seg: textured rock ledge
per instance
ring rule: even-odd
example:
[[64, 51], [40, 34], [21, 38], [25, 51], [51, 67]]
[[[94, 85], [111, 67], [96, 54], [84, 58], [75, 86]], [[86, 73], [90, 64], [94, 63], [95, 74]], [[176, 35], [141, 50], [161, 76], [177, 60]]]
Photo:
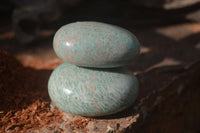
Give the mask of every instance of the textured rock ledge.
[[[172, 124], [167, 125], [168, 129], [165, 131], [173, 131], [182, 132], [186, 130], [193, 125], [193, 131], [198, 130], [198, 125], [195, 126], [194, 121], [189, 121], [185, 122], [190, 126], [183, 128], [182, 129], [180, 125], [184, 123], [180, 120], [185, 116], [183, 115], [178, 115], [181, 110], [192, 114], [186, 115], [187, 120], [189, 117], [199, 121], [200, 116], [198, 114], [194, 115], [190, 112], [194, 111], [195, 114], [194, 110], [188, 109], [191, 103], [197, 107], [195, 111], [198, 112], [200, 109], [199, 102], [195, 100], [200, 98], [198, 90], [200, 70], [200, 60], [198, 62], [188, 66], [184, 67], [166, 67], [154, 69], [148, 72], [141, 74], [137, 76], [141, 82], [145, 82], [147, 84], [141, 88], [144, 92], [140, 93], [139, 99], [135, 105], [124, 111], [120, 113], [110, 116], [95, 118], [88, 118], [64, 113], [62, 119], [64, 120], [61, 124], [57, 123], [53, 124], [62, 129], [61, 132], [86, 132], [86, 131], [90, 133], [95, 132], [99, 133], [102, 132], [110, 133], [111, 132], [146, 132], [148, 131], [153, 132], [157, 131], [161, 132], [166, 127], [166, 123], [170, 123], [172, 120]], [[156, 75], [162, 75], [165, 79], [165, 85], [161, 85], [156, 88], [151, 88], [149, 85], [151, 83], [150, 78]], [[51, 130], [47, 128], [40, 128], [42, 129], [32, 131], [35, 132], [50, 132], [59, 131], [55, 129]], [[55, 107], [52, 103], [51, 106], [52, 112]], [[144, 89], [149, 86], [148, 91], [146, 91]], [[175, 116], [177, 121], [173, 122]], [[151, 121], [153, 117], [156, 121]], [[176, 126], [176, 122], [181, 123]], [[193, 96], [189, 95], [196, 92]], [[168, 119], [163, 117], [170, 117]], [[163, 121], [159, 122], [161, 118]], [[172, 113], [169, 112], [173, 109]], [[175, 73], [177, 74], [172, 74], [172, 72]], [[51, 124], [49, 127], [53, 126]], [[186, 87], [191, 86], [188, 88]], [[165, 76], [168, 75], [168, 77]], [[187, 96], [187, 98], [184, 97]]]
[[[22, 84], [14, 84], [16, 88], [14, 92], [12, 91], [7, 95], [1, 101], [5, 103], [9, 103], [10, 107], [13, 105], [13, 101], [17, 104], [25, 104], [17, 111], [10, 111], [5, 114], [1, 111], [1, 116], [4, 115], [1, 119], [0, 124], [0, 132], [17, 132], [24, 131], [32, 133], [50, 132], [51, 133], [57, 132], [61, 133], [66, 132], [124, 132], [148, 132], [163, 132], [163, 128], [167, 132], [181, 132], [190, 131], [195, 132], [199, 131], [200, 115], [199, 117], [200, 107], [199, 100], [200, 102], [199, 89], [200, 61], [192, 65], [184, 67], [176, 66], [165, 67], [154, 69], [144, 73], [140, 73], [137, 77], [141, 83], [141, 89], [138, 100], [132, 107], [120, 113], [110, 116], [98, 118], [89, 118], [72, 115], [61, 112], [52, 104], [50, 104], [46, 92], [46, 87], [41, 84], [47, 82], [50, 72], [46, 72], [41, 70], [36, 70], [24, 67], [17, 62], [14, 58], [10, 58], [10, 60], [6, 54], [6, 56], [2, 56], [0, 73], [9, 70], [12, 74], [12, 79], [5, 83], [7, 84], [0, 84], [7, 89], [2, 92], [8, 91], [13, 88], [10, 83], [14, 81]], [[9, 73], [4, 73], [3, 78], [6, 76], [10, 77]], [[14, 65], [17, 69], [17, 71], [12, 69]], [[41, 99], [38, 101], [34, 102], [34, 99]], [[28, 90], [24, 91], [23, 87], [27, 88]], [[181, 126], [186, 122], [187, 126]], [[151, 77], [157, 77], [156, 80]], [[151, 84], [156, 84], [156, 86], [152, 86]], [[9, 104], [0, 104], [6, 106]], [[30, 106], [26, 107], [32, 103], [34, 103]], [[23, 81], [25, 77], [26, 82]], [[24, 117], [30, 117], [27, 119]], [[32, 121], [35, 124], [31, 124]], [[18, 98], [22, 97], [22, 99]]]

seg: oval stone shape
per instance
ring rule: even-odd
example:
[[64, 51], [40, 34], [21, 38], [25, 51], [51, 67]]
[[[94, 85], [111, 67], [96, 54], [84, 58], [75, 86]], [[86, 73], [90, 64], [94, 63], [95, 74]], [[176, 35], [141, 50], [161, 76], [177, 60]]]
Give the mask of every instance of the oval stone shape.
[[136, 37], [132, 33], [127, 30], [120, 27], [108, 24], [96, 22], [78, 22], [74, 23], [68, 24], [60, 28], [56, 33], [54, 37], [53, 44], [54, 49], [58, 57], [62, 59], [63, 61], [71, 63], [80, 66], [90, 67], [103, 68], [107, 68], [121, 66], [125, 65], [131, 62], [134, 58], [134, 57], [138, 55], [140, 50], [140, 46], [138, 41]]
[[68, 63], [63, 63], [55, 69], [50, 77], [48, 84], [48, 90], [50, 97], [55, 105], [60, 109], [66, 112], [73, 114], [85, 116], [100, 116], [112, 114], [120, 111], [126, 108], [132, 104], [135, 100], [137, 96], [138, 92], [138, 82], [136, 78], [131, 71], [125, 68], [101, 69], [91, 69], [79, 67]]

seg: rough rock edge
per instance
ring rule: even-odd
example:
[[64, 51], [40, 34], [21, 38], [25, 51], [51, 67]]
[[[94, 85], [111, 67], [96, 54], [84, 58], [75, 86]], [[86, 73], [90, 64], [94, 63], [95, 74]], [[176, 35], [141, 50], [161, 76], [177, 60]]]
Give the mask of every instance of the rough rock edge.
[[[138, 112], [133, 116], [132, 122], [133, 121], [128, 127], [116, 132], [123, 133], [125, 133], [130, 132], [134, 130], [135, 126], [138, 126], [136, 122], [138, 120], [146, 121], [145, 120], [146, 116], [156, 108], [156, 106], [160, 105], [166, 100], [170, 97], [176, 95], [180, 93], [186, 89], [185, 87], [181, 88], [181, 90], [177, 89], [173, 90], [169, 89], [174, 87], [171, 87], [178, 81], [187, 76], [194, 73], [196, 74], [197, 70], [192, 73], [192, 70], [198, 69], [198, 73], [200, 70], [200, 60], [198, 60], [184, 67], [185, 71], [185, 72], [181, 74], [181, 75], [172, 80], [169, 84], [164, 87], [159, 89], [160, 90], [154, 91], [147, 96], [141, 99], [139, 104], [135, 108], [136, 111], [134, 112]], [[167, 96], [163, 97], [165, 92], [167, 92]], [[148, 101], [153, 101], [149, 99], [154, 99], [154, 103]], [[146, 106], [146, 108], [145, 109], [142, 107]], [[139, 123], [139, 127], [141, 124], [142, 123]], [[141, 117], [138, 117], [139, 116]]]

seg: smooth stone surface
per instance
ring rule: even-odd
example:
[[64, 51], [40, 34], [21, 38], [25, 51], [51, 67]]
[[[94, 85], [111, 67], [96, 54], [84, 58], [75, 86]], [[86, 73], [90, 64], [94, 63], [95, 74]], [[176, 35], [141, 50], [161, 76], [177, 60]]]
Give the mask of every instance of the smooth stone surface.
[[132, 33], [127, 30], [120, 27], [108, 24], [96, 22], [77, 22], [75, 23], [67, 24], [59, 29], [55, 34], [53, 43], [54, 49], [58, 57], [60, 57], [63, 61], [71, 63], [79, 66], [92, 67], [101, 68], [105, 68], [121, 66], [128, 64], [134, 59], [134, 57], [138, 55], [140, 50], [140, 45], [136, 37]]
[[60, 109], [64, 111], [69, 113], [74, 114], [85, 116], [100, 116], [112, 114], [120, 111], [133, 104], [137, 96], [138, 92], [138, 82], [136, 78], [131, 71], [125, 68], [101, 69], [91, 69], [79, 67], [68, 63], [63, 63], [55, 69], [50, 77], [48, 85], [48, 90], [50, 97], [56, 106]]

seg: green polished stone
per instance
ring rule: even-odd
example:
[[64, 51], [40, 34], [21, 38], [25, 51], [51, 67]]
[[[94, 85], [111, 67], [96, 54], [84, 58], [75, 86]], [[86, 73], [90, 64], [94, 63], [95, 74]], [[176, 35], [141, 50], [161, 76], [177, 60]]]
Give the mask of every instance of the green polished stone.
[[50, 97], [56, 106], [60, 109], [64, 111], [72, 114], [76, 114], [84, 116], [100, 116], [112, 114], [120, 111], [124, 109], [133, 104], [137, 96], [138, 92], [138, 82], [136, 78], [131, 71], [126, 68], [99, 69], [92, 69], [80, 67], [67, 63], [63, 63], [55, 69], [50, 77], [48, 85], [48, 90]]
[[136, 37], [132, 33], [127, 30], [120, 27], [108, 24], [97, 22], [89, 22], [77, 22], [65, 25], [60, 28], [56, 33], [54, 37], [53, 46], [56, 53], [58, 57], [60, 57], [63, 61], [80, 66], [90, 67], [103, 68], [109, 68], [113, 67], [122, 66], [130, 63], [139, 53], [140, 49], [140, 45]]

